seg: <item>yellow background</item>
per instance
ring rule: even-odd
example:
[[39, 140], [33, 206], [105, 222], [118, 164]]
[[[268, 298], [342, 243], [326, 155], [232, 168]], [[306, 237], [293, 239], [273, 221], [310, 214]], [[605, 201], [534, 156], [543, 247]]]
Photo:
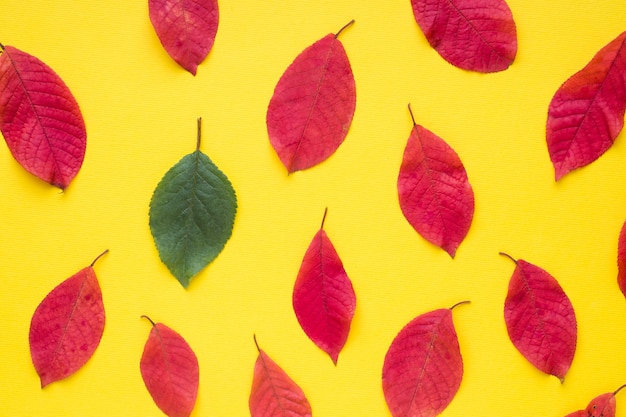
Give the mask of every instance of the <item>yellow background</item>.
[[[585, 406], [591, 398], [626, 383], [626, 304], [616, 284], [617, 237], [626, 216], [626, 141], [622, 134], [611, 149], [597, 161], [555, 183], [545, 143], [545, 122], [549, 101], [560, 84], [586, 64], [598, 50], [626, 29], [626, 3], [613, 0], [508, 0], [518, 28], [519, 52], [513, 65], [504, 72], [486, 75], [463, 71], [446, 63], [428, 44], [414, 20], [409, 0], [334, 0], [262, 1], [220, 0], [220, 23], [214, 47], [195, 78], [175, 64], [162, 48], [149, 21], [147, 1], [3, 0], [0, 15], [0, 42], [17, 47], [43, 60], [63, 78], [80, 104], [88, 130], [87, 154], [81, 171], [63, 194], [27, 173], [14, 161], [5, 145], [0, 146], [0, 416], [162, 416], [145, 389], [138, 364], [150, 327], [143, 313], [177, 330], [193, 348], [200, 362], [200, 390], [193, 416], [246, 416], [255, 357], [254, 333], [265, 351], [304, 389], [316, 416], [390, 416], [382, 394], [381, 371], [385, 352], [397, 332], [416, 315], [468, 299], [472, 302], [453, 311], [466, 371], [459, 391], [443, 416], [561, 416]], [[335, 154], [319, 166], [288, 176], [268, 141], [264, 115], [277, 80], [299, 52], [324, 35], [335, 32], [353, 18], [357, 22], [340, 36], [351, 62], [357, 85], [357, 109], [347, 139]], [[203, 117], [203, 150], [232, 181], [240, 202], [233, 234], [221, 255], [184, 290], [159, 260], [148, 226], [148, 204], [153, 190], [164, 173], [195, 146], [197, 117]], [[403, 150], [412, 126], [407, 108], [410, 101], [418, 122], [445, 139], [462, 158], [475, 193], [476, 209], [472, 228], [453, 259], [421, 238], [404, 219], [397, 202], [396, 181]], [[89, 263], [106, 248], [111, 250], [95, 266], [103, 292], [107, 320], [102, 342], [87, 365], [71, 377], [42, 389], [29, 357], [28, 336], [30, 318], [38, 304], [53, 287]], [[503, 303], [514, 264], [497, 254], [500, 250], [541, 266], [557, 278], [574, 305], [578, 321], [578, 348], [564, 383], [533, 368], [510, 344], [503, 319]], [[328, 206], [325, 226], [356, 289], [357, 307], [350, 335], [337, 366], [302, 333], [291, 307], [291, 291], [303, 255]], [[617, 395], [617, 416], [626, 416], [626, 394]]]

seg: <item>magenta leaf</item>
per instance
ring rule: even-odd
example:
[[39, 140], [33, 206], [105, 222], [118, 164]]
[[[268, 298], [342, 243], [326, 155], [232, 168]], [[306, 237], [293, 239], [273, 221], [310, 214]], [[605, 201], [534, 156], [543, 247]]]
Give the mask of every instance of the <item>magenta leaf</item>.
[[573, 307], [569, 299], [554, 277], [544, 270], [523, 260], [516, 260], [506, 254], [500, 253], [515, 262], [516, 267], [510, 280], [504, 308], [504, 316], [508, 333], [511, 341], [523, 356], [540, 371], [556, 376], [563, 382], [565, 375], [571, 366], [576, 348], [577, 334], [577, 324]]
[[433, 417], [439, 414], [449, 405], [459, 388], [463, 377], [463, 363], [458, 342], [458, 338], [452, 320], [452, 309], [462, 303], [458, 303], [450, 309], [440, 309], [426, 313], [415, 318], [400, 331], [391, 344], [385, 357], [382, 376], [382, 382], [385, 399], [393, 417]]
[[615, 395], [626, 386], [626, 385], [621, 385], [616, 391], [599, 395], [590, 401], [585, 410], [580, 410], [569, 414], [565, 417], [615, 417], [616, 409], [616, 402]]
[[516, 26], [510, 9], [504, 0], [411, 0], [414, 15], [415, 19], [432, 47], [447, 61], [451, 64], [462, 69], [486, 73], [502, 71], [508, 68], [514, 60], [517, 52], [517, 41]]
[[267, 110], [266, 121], [270, 142], [289, 173], [310, 168], [320, 163], [333, 154], [345, 139], [354, 114], [356, 103], [356, 94], [354, 78], [349, 61], [342, 43], [338, 39], [339, 35], [351, 22], [334, 35], [329, 34], [305, 49], [286, 70], [277, 84]]
[[194, 352], [184, 339], [176, 332], [162, 323], [155, 323], [146, 316], [141, 316], [152, 322], [152, 329], [146, 342], [140, 364], [141, 373], [146, 387], [159, 409], [169, 417], [188, 417], [193, 410], [197, 397], [199, 382], [199, 368], [197, 359]]
[[217, 0], [148, 0], [150, 19], [160, 41], [167, 53], [182, 67], [195, 76], [198, 66], [206, 57], [212, 48], [217, 32], [219, 20], [219, 13]]
[[451, 257], [455, 256], [456, 250], [467, 234], [473, 218], [474, 208], [474, 195], [464, 167], [456, 152], [442, 139], [422, 126], [416, 124], [413, 118], [413, 127], [406, 146], [397, 182], [400, 206], [404, 215], [413, 228], [425, 239], [446, 251]]
[[563, 83], [554, 95], [549, 106], [546, 133], [548, 151], [555, 170], [555, 177], [557, 181], [572, 170], [585, 166], [594, 161], [610, 148], [623, 127], [626, 102], [626, 32], [624, 32], [600, 50], [586, 66]]
[[49, 183], [62, 189], [66, 188], [82, 166], [86, 145], [86, 128], [78, 104], [68, 88], [59, 76], [49, 67], [37, 58], [13, 47], [0, 45], [2, 52], [0, 56], [0, 130], [14, 158], [30, 173]]
[[626, 298], [626, 221], [622, 226], [619, 236], [618, 243], [618, 254], [617, 258], [618, 270], [618, 284], [621, 291]]
[[42, 388], [51, 383], [65, 378], [73, 374], [89, 360], [100, 343], [105, 323], [105, 313], [100, 286], [93, 268], [94, 264], [106, 251], [90, 265], [68, 278], [56, 287], [44, 298], [35, 311], [31, 320], [29, 336], [30, 351], [33, 364], [40, 378]]
[[335, 249], [323, 228], [326, 211], [320, 229], [315, 235], [306, 252], [294, 286], [292, 301], [295, 314], [302, 328], [307, 335], [315, 344], [329, 355], [336, 366], [339, 354], [347, 340], [356, 305], [356, 298], [351, 282]]

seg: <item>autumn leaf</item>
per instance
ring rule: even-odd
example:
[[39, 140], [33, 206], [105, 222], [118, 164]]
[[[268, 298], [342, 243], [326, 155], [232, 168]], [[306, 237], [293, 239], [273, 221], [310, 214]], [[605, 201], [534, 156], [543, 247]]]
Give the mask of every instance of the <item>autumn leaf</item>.
[[37, 58], [11, 46], [0, 45], [2, 52], [0, 56], [0, 129], [13, 156], [22, 167], [42, 180], [62, 189], [66, 188], [81, 168], [86, 148], [86, 130], [84, 121], [77, 102], [63, 80], [48, 66]]
[[410, 0], [416, 22], [424, 33], [430, 45], [447, 61], [451, 64], [462, 69], [486, 73], [502, 71], [508, 68], [514, 60], [517, 52], [517, 41], [516, 26], [510, 9], [504, 0]]
[[236, 195], [229, 180], [205, 154], [200, 151], [201, 119], [198, 119], [198, 134], [196, 151], [184, 157], [165, 174], [155, 189], [150, 203], [149, 224], [161, 260], [184, 287], [188, 287], [191, 279], [218, 256], [231, 236], [237, 207]]
[[100, 255], [88, 266], [65, 280], [51, 291], [40, 303], [32, 316], [29, 335], [30, 352], [33, 364], [40, 378], [42, 388], [53, 382], [66, 378], [82, 367], [92, 356], [99, 344], [103, 333], [105, 322], [105, 313], [101, 290], [93, 266], [98, 259], [105, 254], [108, 250]]
[[626, 221], [622, 226], [619, 236], [618, 243], [618, 255], [617, 259], [618, 269], [618, 284], [621, 291], [626, 298]]
[[508, 333], [511, 341], [521, 354], [532, 364], [541, 371], [555, 376], [563, 382], [565, 375], [571, 366], [576, 348], [577, 334], [577, 324], [573, 307], [569, 299], [554, 277], [544, 270], [523, 260], [516, 260], [506, 254], [500, 253], [513, 261], [517, 265], [510, 280], [504, 308], [504, 316]]
[[292, 299], [294, 311], [303, 330], [312, 341], [329, 355], [336, 366], [339, 354], [347, 340], [356, 305], [356, 298], [351, 282], [333, 245], [323, 228], [326, 215], [325, 211], [320, 229], [315, 235], [306, 252], [294, 286]]
[[569, 414], [565, 417], [615, 417], [616, 407], [616, 402], [615, 395], [626, 386], [626, 385], [622, 385], [615, 392], [602, 394], [591, 400], [585, 410], [580, 410]]
[[253, 382], [249, 399], [249, 406], [251, 417], [311, 417], [311, 407], [303, 391], [264, 351], [260, 349], [255, 337], [255, 342], [258, 352], [258, 356], [254, 368]]
[[176, 332], [162, 323], [156, 323], [146, 316], [141, 316], [151, 321], [152, 329], [146, 342], [140, 363], [141, 374], [146, 387], [158, 408], [169, 417], [189, 417], [194, 407], [198, 393], [199, 379], [199, 368], [197, 359], [194, 352], [184, 339]]
[[397, 182], [399, 200], [402, 211], [407, 220], [420, 235], [433, 244], [442, 248], [452, 257], [468, 232], [473, 218], [474, 208], [474, 195], [464, 167], [456, 152], [442, 139], [422, 126], [416, 124], [409, 105], [409, 109], [413, 122], [413, 127], [406, 146]]
[[167, 53], [182, 67], [195, 76], [198, 66], [206, 57], [212, 48], [217, 32], [219, 20], [219, 12], [217, 0], [148, 0], [150, 19], [160, 41]]
[[555, 177], [557, 181], [572, 170], [585, 166], [594, 161], [610, 148], [623, 127], [626, 105], [626, 32], [624, 32], [600, 50], [586, 66], [562, 84], [553, 97], [549, 106], [546, 133], [548, 151], [555, 170]]
[[385, 399], [393, 417], [433, 417], [441, 413], [450, 403], [459, 389], [463, 375], [463, 363], [458, 342], [457, 334], [452, 321], [452, 310], [462, 302], [448, 309], [439, 309], [417, 316], [403, 328], [394, 339], [385, 356], [382, 377], [382, 382]]
[[345, 139], [354, 114], [356, 103], [356, 94], [354, 77], [344, 48], [338, 37], [346, 27], [355, 21], [351, 21], [336, 34], [329, 34], [313, 44], [300, 53], [284, 73], [277, 84], [267, 110], [266, 121], [270, 142], [289, 173], [310, 168], [320, 163], [333, 154]]

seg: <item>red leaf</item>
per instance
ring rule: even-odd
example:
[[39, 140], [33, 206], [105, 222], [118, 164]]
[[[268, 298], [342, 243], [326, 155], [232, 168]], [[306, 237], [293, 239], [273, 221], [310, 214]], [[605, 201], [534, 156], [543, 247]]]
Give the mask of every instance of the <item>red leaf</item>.
[[100, 288], [93, 265], [106, 251], [90, 265], [68, 278], [56, 287], [44, 298], [35, 311], [31, 320], [29, 340], [32, 362], [40, 378], [42, 388], [51, 383], [65, 378], [73, 374], [89, 360], [100, 343], [105, 323], [105, 312]]
[[261, 350], [257, 343], [257, 349], [259, 354], [255, 364], [253, 380], [249, 401], [249, 406], [251, 417], [311, 417], [311, 407], [302, 390], [265, 352]]
[[14, 158], [30, 173], [49, 183], [62, 189], [66, 188], [82, 166], [86, 145], [86, 128], [78, 104], [61, 78], [49, 67], [37, 58], [10, 46], [0, 45], [2, 52], [0, 56], [0, 129]]
[[453, 324], [451, 311], [459, 303], [449, 309], [440, 309], [420, 315], [407, 324], [397, 335], [390, 346], [384, 360], [382, 382], [385, 399], [393, 417], [433, 417], [439, 414], [449, 405], [459, 388], [463, 374], [463, 364], [456, 332]]
[[486, 73], [501, 71], [507, 69], [515, 59], [517, 48], [516, 26], [510, 9], [504, 0], [411, 0], [414, 16], [431, 46], [447, 61], [453, 65], [463, 69]]
[[622, 227], [619, 237], [618, 242], [618, 255], [617, 259], [618, 267], [618, 284], [620, 289], [626, 298], [626, 221]]
[[155, 323], [146, 316], [141, 316], [148, 319], [153, 326], [145, 345], [140, 364], [141, 373], [146, 387], [159, 409], [169, 417], [188, 417], [193, 410], [197, 397], [199, 381], [199, 370], [197, 358], [187, 342], [176, 332], [162, 323]]
[[591, 400], [585, 410], [580, 410], [569, 414], [565, 417], [615, 417], [616, 407], [616, 402], [615, 395], [626, 386], [625, 384], [613, 392], [602, 394]]
[[563, 176], [573, 170], [589, 164], [598, 158], [611, 147], [623, 126], [626, 107], [626, 49], [624, 45], [626, 41], [626, 32], [623, 33], [600, 50], [584, 68], [569, 78], [556, 92], [549, 106], [546, 130], [547, 147], [555, 170], [555, 177], [557, 181]]
[[453, 258], [458, 247], [465, 237], [471, 225], [474, 209], [474, 195], [464, 167], [456, 152], [442, 139], [422, 126], [416, 124], [413, 118], [413, 127], [405, 149], [397, 183], [400, 206], [405, 217], [417, 232], [428, 241], [442, 248]]
[[289, 173], [309, 168], [322, 162], [332, 155], [345, 139], [352, 120], [356, 104], [356, 94], [354, 77], [344, 47], [337, 37], [352, 21], [336, 34], [329, 34], [304, 50], [285, 71], [276, 86], [267, 111], [266, 120], [270, 142]]
[[546, 271], [521, 259], [516, 261], [507, 254], [501, 253], [515, 262], [516, 266], [510, 281], [504, 308], [504, 316], [509, 336], [515, 346], [526, 359], [542, 372], [556, 376], [563, 382], [565, 375], [569, 369], [573, 359], [576, 347], [577, 327], [576, 319], [573, 307], [569, 299], [556, 280]]
[[182, 67], [195, 76], [198, 66], [206, 57], [212, 48], [217, 33], [219, 18], [219, 13], [217, 0], [148, 0], [150, 19], [160, 41], [167, 53]]
[[320, 229], [314, 237], [306, 252], [294, 286], [293, 295], [293, 307], [298, 320], [303, 330], [314, 343], [328, 354], [336, 365], [339, 354], [346, 342], [349, 332], [356, 305], [356, 298], [351, 282], [335, 249], [323, 228], [324, 219]]

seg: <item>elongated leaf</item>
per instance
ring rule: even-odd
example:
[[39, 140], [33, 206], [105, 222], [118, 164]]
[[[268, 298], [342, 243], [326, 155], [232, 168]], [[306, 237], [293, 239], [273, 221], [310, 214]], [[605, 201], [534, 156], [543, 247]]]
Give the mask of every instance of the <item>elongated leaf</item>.
[[616, 409], [616, 402], [615, 395], [626, 386], [625, 384], [613, 392], [602, 394], [596, 397], [590, 401], [585, 410], [580, 410], [569, 414], [565, 417], [615, 417]]
[[105, 322], [105, 313], [101, 291], [93, 266], [100, 255], [93, 263], [65, 280], [51, 291], [42, 301], [35, 311], [31, 320], [29, 336], [30, 351], [33, 364], [40, 378], [42, 388], [51, 383], [70, 376], [83, 366], [92, 356], [99, 344], [103, 333]]
[[249, 406], [251, 417], [311, 417], [311, 407], [302, 389], [286, 374], [284, 370], [277, 365], [257, 344], [257, 349], [259, 353], [255, 363], [253, 381], [249, 401]]
[[414, 16], [417, 22], [430, 44], [446, 61], [459, 68], [485, 73], [497, 72], [507, 69], [515, 59], [517, 48], [516, 26], [510, 9], [504, 0], [411, 0]]
[[345, 139], [354, 114], [356, 103], [356, 93], [354, 77], [344, 48], [338, 37], [343, 28], [336, 35], [329, 34], [305, 49], [286, 70], [276, 86], [267, 110], [266, 121], [270, 142], [289, 173], [310, 168], [320, 163], [333, 154]]
[[622, 227], [620, 233], [618, 241], [618, 254], [617, 258], [618, 270], [618, 284], [621, 291], [626, 298], [626, 221]]
[[294, 286], [292, 301], [295, 314], [302, 328], [310, 339], [330, 356], [335, 365], [337, 362], [338, 356], [347, 340], [356, 305], [356, 298], [351, 282], [333, 245], [323, 228], [324, 220], [320, 229], [315, 235], [306, 252]]
[[0, 45], [2, 52], [0, 56], [0, 129], [13, 156], [28, 172], [49, 183], [62, 189], [66, 188], [81, 168], [86, 148], [86, 128], [77, 102], [61, 78], [48, 66], [37, 58], [13, 47]]
[[160, 41], [167, 53], [182, 67], [196, 76], [197, 67], [206, 57], [212, 48], [217, 32], [219, 20], [218, 0], [148, 0], [150, 19]]
[[428, 241], [445, 250], [451, 257], [455, 256], [456, 250], [467, 234], [473, 218], [474, 208], [474, 195], [464, 167], [456, 152], [442, 139], [422, 126], [416, 124], [413, 118], [413, 127], [405, 149], [397, 183], [400, 206], [405, 217], [417, 232]]
[[199, 382], [199, 368], [197, 359], [194, 352], [184, 339], [176, 332], [162, 323], [155, 323], [144, 315], [152, 324], [152, 329], [146, 342], [140, 364], [141, 373], [146, 387], [157, 406], [169, 417], [188, 417], [193, 410], [197, 397]]
[[198, 118], [198, 138], [196, 151], [184, 157], [165, 174], [154, 191], [150, 204], [150, 228], [161, 259], [171, 272], [185, 288], [189, 285], [191, 278], [217, 257], [231, 236], [237, 207], [235, 191], [228, 179], [206, 155], [199, 150], [201, 130]]
[[548, 151], [555, 170], [555, 177], [557, 181], [566, 174], [573, 170], [587, 165], [594, 161], [610, 148], [623, 127], [626, 107], [626, 32], [624, 32], [600, 50], [584, 68], [569, 78], [558, 90], [553, 97], [549, 106], [546, 133]]
[[383, 367], [382, 384], [386, 402], [393, 417], [433, 417], [439, 414], [449, 405], [459, 388], [463, 377], [463, 364], [457, 334], [453, 324], [451, 311], [456, 305], [451, 308], [432, 311], [416, 317], [403, 328], [394, 339], [386, 354]]
[[554, 277], [544, 270], [523, 260], [515, 260], [508, 255], [503, 254], [515, 262], [516, 267], [510, 280], [504, 308], [504, 316], [509, 336], [513, 344], [527, 360], [542, 372], [556, 376], [562, 381], [570, 367], [573, 360], [576, 348], [577, 334], [577, 324], [573, 307], [569, 299]]

